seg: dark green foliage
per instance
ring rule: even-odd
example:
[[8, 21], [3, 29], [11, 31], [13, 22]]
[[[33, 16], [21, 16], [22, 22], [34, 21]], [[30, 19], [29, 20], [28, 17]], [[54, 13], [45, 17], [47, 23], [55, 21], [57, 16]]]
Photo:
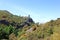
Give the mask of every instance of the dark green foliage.
[[10, 34], [14, 32], [15, 31], [13, 27], [11, 26], [2, 26], [4, 27], [0, 26], [0, 39], [8, 39]]

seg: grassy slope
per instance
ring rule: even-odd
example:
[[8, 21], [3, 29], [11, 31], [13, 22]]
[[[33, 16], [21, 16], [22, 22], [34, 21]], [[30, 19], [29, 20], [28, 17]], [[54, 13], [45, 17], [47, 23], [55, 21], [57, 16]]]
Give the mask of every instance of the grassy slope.
[[[17, 23], [19, 23], [24, 22], [27, 18], [28, 17], [23, 17], [14, 15], [9, 12], [5, 10], [0, 10], [0, 20], [4, 20], [3, 19], [7, 20], [11, 22], [13, 21]], [[5, 18], [4, 19], [4, 17], [5, 17]]]
[[[58, 20], [52, 20], [44, 24], [36, 24], [36, 23], [29, 26], [30, 27], [26, 26], [21, 30], [18, 31], [18, 35], [16, 37], [15, 34], [13, 33], [9, 35], [10, 37], [9, 38], [13, 40], [16, 38], [16, 40], [60, 40], [60, 30], [59, 32], [60, 28], [60, 18], [56, 19]], [[14, 15], [9, 12], [5, 10], [0, 10], [0, 20], [3, 20], [4, 19], [10, 22], [14, 22], [13, 21], [17, 23], [22, 23], [26, 21], [27, 17], [23, 17]], [[0, 24], [0, 26], [1, 26], [1, 25]], [[30, 30], [32, 31], [29, 31]], [[15, 38], [12, 38], [13, 37]]]

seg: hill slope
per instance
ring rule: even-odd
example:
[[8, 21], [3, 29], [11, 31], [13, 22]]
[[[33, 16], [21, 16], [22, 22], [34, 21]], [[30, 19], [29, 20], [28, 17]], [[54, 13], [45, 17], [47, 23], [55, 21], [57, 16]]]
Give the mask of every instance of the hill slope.
[[9, 12], [5, 10], [0, 10], [0, 40], [60, 40], [60, 30], [59, 32], [60, 28], [60, 18], [56, 19], [57, 20], [52, 20], [43, 24], [34, 23], [33, 19], [31, 18], [29, 17], [31, 16], [25, 17], [17, 16], [12, 14]]
[[21, 28], [22, 30], [25, 25], [29, 26], [33, 23], [35, 22], [31, 19], [33, 18], [27, 17], [25, 17], [14, 15], [9, 12], [5, 10], [0, 10], [0, 40], [5, 39], [9, 39], [9, 35], [12, 33], [15, 33], [13, 34], [17, 35], [19, 30], [20, 30]]
[[23, 17], [14, 15], [9, 12], [5, 10], [0, 10], [0, 22], [1, 24], [10, 25], [14, 26], [14, 25], [18, 26], [18, 23], [20, 26], [20, 23], [22, 27], [26, 24], [30, 25], [29, 24], [29, 23], [33, 23], [33, 22], [32, 18], [27, 17]]

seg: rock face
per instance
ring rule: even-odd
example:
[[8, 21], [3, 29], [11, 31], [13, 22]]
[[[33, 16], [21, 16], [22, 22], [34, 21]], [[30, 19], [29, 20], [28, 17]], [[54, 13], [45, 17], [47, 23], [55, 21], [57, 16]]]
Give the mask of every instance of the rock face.
[[30, 16], [29, 14], [26, 22], [34, 23], [34, 22]]
[[35, 22], [31, 19], [33, 18], [29, 18], [24, 22], [20, 24], [22, 25], [18, 26], [17, 24], [17, 28], [24, 27], [25, 25], [30, 26], [30, 23], [34, 23]]
[[4, 20], [0, 20], [0, 24], [9, 25], [10, 23], [8, 21]]
[[31, 19], [33, 18], [26, 18], [28, 19], [24, 22], [20, 24], [19, 22], [19, 24], [14, 22], [11, 23], [6, 20], [0, 20], [0, 24], [3, 24], [9, 26], [9, 25], [16, 26], [17, 30], [19, 28], [23, 28], [25, 25], [30, 26], [30, 23], [34, 23], [35, 22]]
[[27, 18], [29, 19], [25, 22], [29, 22], [33, 23], [35, 22], [31, 19], [33, 18]]

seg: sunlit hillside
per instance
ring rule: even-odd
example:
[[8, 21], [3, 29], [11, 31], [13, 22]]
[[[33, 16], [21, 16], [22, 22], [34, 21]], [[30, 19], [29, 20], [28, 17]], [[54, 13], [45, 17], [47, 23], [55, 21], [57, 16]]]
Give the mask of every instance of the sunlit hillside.
[[58, 18], [55, 20], [51, 20], [48, 22], [42, 24], [36, 23], [35, 23], [31, 17], [30, 16], [30, 15], [27, 17], [14, 15], [9, 12], [5, 10], [0, 10], [0, 40], [60, 40], [60, 30], [59, 32], [60, 28], [60, 18]]

